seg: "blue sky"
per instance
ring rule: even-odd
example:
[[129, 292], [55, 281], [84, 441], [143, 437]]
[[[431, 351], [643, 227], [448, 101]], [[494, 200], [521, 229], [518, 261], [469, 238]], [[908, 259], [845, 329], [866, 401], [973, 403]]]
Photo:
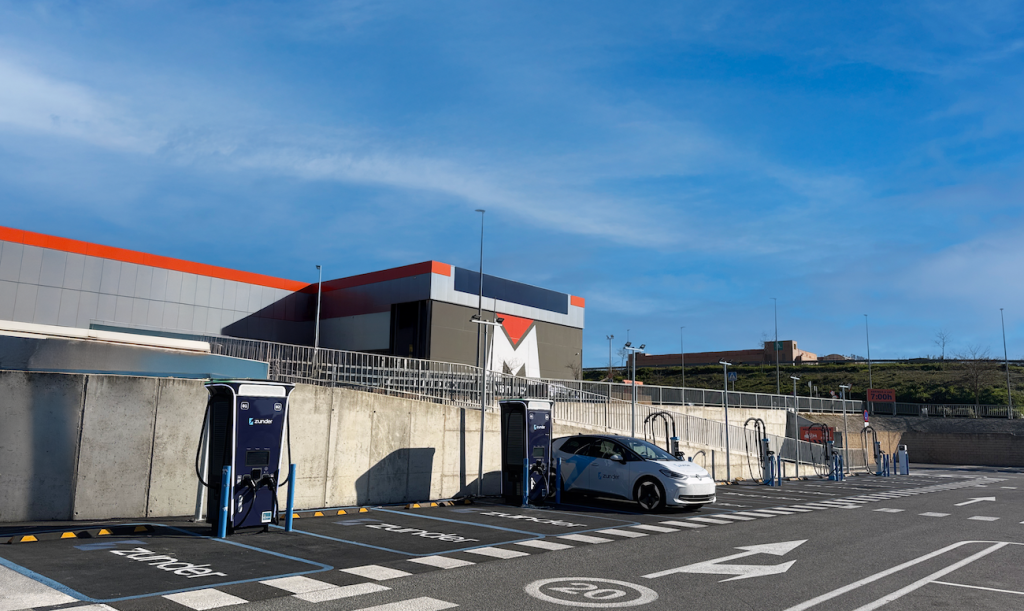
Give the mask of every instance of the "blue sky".
[[935, 332], [950, 332], [949, 353], [974, 345], [1002, 357], [999, 308], [1005, 307], [1010, 358], [1024, 358], [1024, 172], [1024, 33], [1024, 2], [919, 3], [547, 2], [182, 2], [0, 2], [0, 211], [4, 225], [301, 280], [315, 280], [315, 263], [332, 278], [430, 259], [477, 268], [480, 208], [487, 209], [485, 272], [586, 297], [585, 364], [598, 366], [607, 359], [607, 333], [645, 343], [652, 352], [679, 351], [679, 327], [685, 325], [687, 351], [752, 348], [773, 328], [772, 296], [778, 298], [780, 336], [816, 353], [865, 354], [864, 313], [870, 315], [872, 358], [902, 358], [936, 353]]

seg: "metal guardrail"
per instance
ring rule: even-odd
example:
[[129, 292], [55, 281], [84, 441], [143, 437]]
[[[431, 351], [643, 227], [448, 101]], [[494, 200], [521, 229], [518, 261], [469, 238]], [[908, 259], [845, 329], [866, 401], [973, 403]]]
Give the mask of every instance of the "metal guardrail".
[[875, 414], [884, 415], [934, 417], [974, 418], [1007, 418], [1008, 405], [945, 404], [922, 404], [898, 403], [875, 403], [872, 408]]
[[[363, 390], [472, 409], [480, 409], [480, 370], [474, 366], [425, 360], [234, 338], [203, 336], [215, 354], [269, 362], [269, 377], [274, 380], [328, 386], [354, 387]], [[629, 434], [631, 405], [629, 385], [525, 378], [492, 372], [487, 389], [487, 404], [493, 408], [498, 398], [551, 398], [556, 420], [607, 430], [611, 433]], [[682, 407], [683, 390], [688, 403], [713, 406], [721, 405], [722, 392], [698, 389], [664, 389], [678, 391], [675, 396], [659, 387], [638, 388], [639, 393], [635, 415], [635, 431], [642, 431], [645, 418], [653, 412], [667, 411], [675, 418], [677, 434], [683, 444], [710, 449], [725, 449], [725, 423], [674, 411], [673, 406]], [[795, 458], [797, 442], [801, 447], [801, 463], [809, 462], [814, 444], [770, 435], [770, 445], [788, 460]], [[752, 429], [729, 425], [731, 451], [740, 453], [756, 447]], [[745, 406], [738, 396], [754, 394], [729, 392], [730, 406], [753, 407], [749, 401]]]

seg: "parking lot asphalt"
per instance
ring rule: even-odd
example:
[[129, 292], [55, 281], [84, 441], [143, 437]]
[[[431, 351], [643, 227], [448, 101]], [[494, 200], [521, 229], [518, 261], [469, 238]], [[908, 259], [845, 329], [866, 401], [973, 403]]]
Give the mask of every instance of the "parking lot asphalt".
[[5, 525], [0, 531], [0, 547], [0, 611], [34, 608], [128, 609], [305, 609], [415, 611], [452, 608], [513, 609], [642, 607], [652, 609], [839, 609], [1024, 608], [1023, 474], [1011, 469], [917, 467], [912, 475], [886, 478], [863, 475], [839, 482], [817, 479], [784, 482], [778, 489], [750, 483], [718, 487], [718, 502], [694, 512], [674, 509], [642, 515], [632, 503], [567, 497], [560, 506], [520, 508], [486, 498], [469, 505], [418, 508], [376, 507], [368, 511], [295, 519], [295, 531], [244, 532], [219, 541], [208, 536], [210, 529], [177, 519], [143, 523]]

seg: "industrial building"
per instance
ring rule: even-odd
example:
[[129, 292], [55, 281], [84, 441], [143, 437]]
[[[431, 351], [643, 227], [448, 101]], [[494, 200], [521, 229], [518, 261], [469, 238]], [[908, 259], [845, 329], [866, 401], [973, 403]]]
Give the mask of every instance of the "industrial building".
[[[719, 364], [723, 360], [733, 364], [775, 364], [776, 358], [775, 341], [765, 341], [762, 349], [721, 351], [679, 354], [639, 355], [636, 361], [637, 367], [679, 367], [684, 361], [686, 366], [695, 365]], [[778, 362], [783, 363], [802, 363], [815, 362], [819, 359], [816, 354], [799, 349], [795, 340], [780, 340], [778, 348]]]
[[[0, 227], [0, 320], [85, 329], [164, 335], [169, 337], [222, 336], [313, 346], [318, 283], [301, 282], [10, 228]], [[477, 326], [470, 319], [477, 312], [479, 273], [436, 261], [428, 261], [391, 269], [324, 281], [321, 290], [320, 347], [473, 364], [477, 357]], [[488, 361], [490, 369], [531, 377], [563, 378], [581, 362], [585, 301], [580, 297], [484, 274], [482, 306], [486, 314], [503, 318], [501, 333], [496, 333]]]

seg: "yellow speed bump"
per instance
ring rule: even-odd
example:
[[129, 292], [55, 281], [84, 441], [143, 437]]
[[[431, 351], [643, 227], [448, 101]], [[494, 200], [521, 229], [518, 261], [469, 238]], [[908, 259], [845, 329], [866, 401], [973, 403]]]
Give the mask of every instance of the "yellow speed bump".
[[359, 513], [364, 513], [369, 512], [369, 510], [365, 508], [361, 507], [360, 509], [359, 507]]

